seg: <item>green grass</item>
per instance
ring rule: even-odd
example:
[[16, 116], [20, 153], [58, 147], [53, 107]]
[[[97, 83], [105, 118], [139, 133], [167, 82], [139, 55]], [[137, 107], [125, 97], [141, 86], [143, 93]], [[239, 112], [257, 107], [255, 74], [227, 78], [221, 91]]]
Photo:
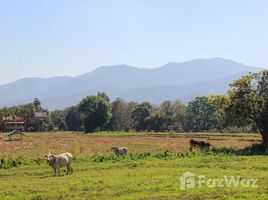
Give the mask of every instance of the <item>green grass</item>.
[[[11, 199], [97, 199], [159, 199], [253, 199], [268, 199], [268, 161], [267, 156], [237, 156], [233, 154], [228, 155], [219, 153], [215, 154], [210, 152], [206, 153], [199, 152], [195, 153], [183, 153], [175, 154], [161, 152], [153, 154], [147, 153], [129, 156], [125, 158], [113, 156], [108, 154], [77, 157], [74, 161], [74, 174], [69, 176], [53, 177], [52, 171], [43, 160], [21, 159], [16, 160], [17, 166], [7, 165], [5, 169], [0, 169], [0, 200]], [[240, 187], [224, 188], [210, 188], [206, 187], [191, 189], [184, 191], [180, 189], [179, 176], [188, 171], [211, 178], [220, 178], [224, 175], [238, 175], [244, 178], [258, 178], [258, 188], [244, 188]]]

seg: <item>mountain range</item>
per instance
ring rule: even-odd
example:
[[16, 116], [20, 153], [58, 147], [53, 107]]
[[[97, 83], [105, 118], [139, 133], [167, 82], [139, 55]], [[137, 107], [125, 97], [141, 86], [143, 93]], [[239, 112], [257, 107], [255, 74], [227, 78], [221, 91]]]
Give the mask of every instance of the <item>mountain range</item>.
[[230, 60], [219, 58], [214, 58], [210, 59], [197, 59], [181, 63], [171, 62], [161, 67], [152, 69], [135, 67], [126, 65], [120, 65], [100, 67], [89, 73], [74, 77], [69, 77], [65, 76], [61, 77], [43, 78], [26, 78], [7, 84], [0, 86], [0, 107], [17, 105], [32, 102], [34, 98], [40, 99], [43, 106], [50, 110], [55, 109], [59, 109], [78, 104], [83, 97], [95, 94], [100, 91], [108, 94], [113, 101], [116, 97], [120, 97], [128, 101], [149, 101], [153, 103], [158, 104], [165, 100], [174, 100], [179, 99], [186, 103], [197, 96], [206, 96], [212, 94], [222, 94], [226, 93], [229, 87], [229, 83], [250, 72], [254, 72], [262, 70], [262, 68], [247, 65]]

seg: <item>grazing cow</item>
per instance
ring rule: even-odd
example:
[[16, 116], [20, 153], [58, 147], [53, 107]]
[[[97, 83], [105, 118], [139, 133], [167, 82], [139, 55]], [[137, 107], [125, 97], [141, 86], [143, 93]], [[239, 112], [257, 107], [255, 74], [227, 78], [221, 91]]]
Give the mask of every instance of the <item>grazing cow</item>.
[[113, 150], [117, 156], [118, 155], [125, 156], [127, 154], [128, 150], [128, 148], [126, 147], [118, 147], [120, 148], [116, 147], [112, 147], [111, 150]]
[[189, 141], [190, 145], [190, 151], [192, 151], [194, 147], [195, 148], [200, 148], [202, 150], [209, 150], [209, 147], [213, 145], [209, 144], [211, 143], [207, 143], [203, 141], [197, 141], [192, 139]]
[[73, 155], [67, 152], [58, 155], [54, 155], [50, 153], [44, 156], [48, 159], [47, 160], [48, 164], [54, 169], [54, 176], [56, 176], [56, 173], [58, 169], [58, 174], [60, 177], [60, 168], [63, 167], [67, 166], [67, 171], [66, 175], [71, 174], [73, 173], [73, 169], [71, 165], [72, 163]]

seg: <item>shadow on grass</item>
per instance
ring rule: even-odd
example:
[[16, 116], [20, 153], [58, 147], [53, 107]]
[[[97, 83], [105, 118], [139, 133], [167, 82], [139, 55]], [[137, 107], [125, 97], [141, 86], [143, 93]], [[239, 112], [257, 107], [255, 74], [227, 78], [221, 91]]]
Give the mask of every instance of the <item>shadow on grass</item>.
[[53, 173], [51, 176], [51, 174], [40, 176], [40, 179], [55, 178], [58, 178], [68, 176], [70, 175], [67, 175], [63, 173], [64, 174], [58, 175], [57, 173], [56, 177]]
[[39, 177], [42, 179], [47, 179], [45, 178], [56, 177], [54, 175], [44, 175]]
[[229, 148], [225, 147], [221, 148], [213, 148], [211, 151], [215, 153], [227, 154], [240, 155], [250, 156], [251, 155], [268, 155], [268, 149], [264, 146], [261, 144], [254, 144], [251, 146], [249, 146], [242, 149]]

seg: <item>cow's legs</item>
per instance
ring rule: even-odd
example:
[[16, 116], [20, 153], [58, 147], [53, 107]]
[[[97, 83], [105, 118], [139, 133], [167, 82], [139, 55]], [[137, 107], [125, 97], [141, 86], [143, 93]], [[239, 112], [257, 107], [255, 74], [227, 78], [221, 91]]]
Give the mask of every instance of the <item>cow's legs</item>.
[[69, 165], [70, 170], [70, 174], [74, 173], [73, 172], [73, 169], [71, 163]]
[[54, 168], [54, 176], [56, 176], [56, 168]]
[[189, 150], [192, 151], [193, 149], [193, 145], [191, 143], [190, 146]]
[[70, 166], [71, 174], [73, 174], [73, 168], [70, 163]]
[[67, 175], [70, 174], [74, 173], [73, 172], [73, 169], [71, 165], [71, 163], [70, 163], [68, 164], [67, 165]]
[[67, 165], [67, 170], [66, 175], [68, 175], [70, 170], [68, 163]]

